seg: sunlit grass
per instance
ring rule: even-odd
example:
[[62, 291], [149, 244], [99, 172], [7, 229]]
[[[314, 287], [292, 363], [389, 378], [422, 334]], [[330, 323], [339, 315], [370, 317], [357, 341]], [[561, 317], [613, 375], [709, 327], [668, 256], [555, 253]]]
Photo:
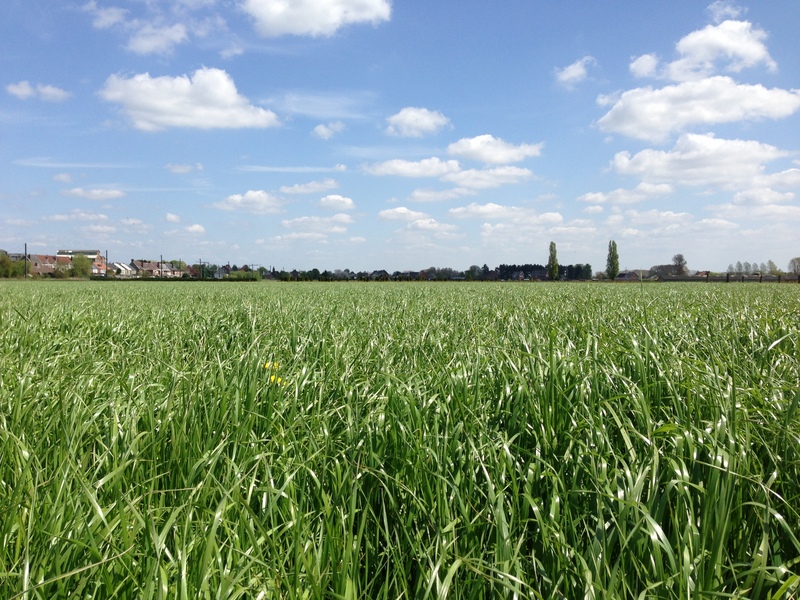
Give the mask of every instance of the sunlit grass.
[[0, 289], [0, 598], [23, 598], [587, 598], [792, 597], [800, 586], [800, 286], [784, 285], [331, 284], [259, 285], [37, 283], [21, 282]]

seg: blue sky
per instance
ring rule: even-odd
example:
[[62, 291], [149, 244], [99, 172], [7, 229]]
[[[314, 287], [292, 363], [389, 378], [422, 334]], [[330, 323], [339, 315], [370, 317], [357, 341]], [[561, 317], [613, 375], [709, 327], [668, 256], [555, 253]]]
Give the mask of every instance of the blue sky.
[[800, 56], [795, 49], [800, 2], [785, 0], [746, 4], [681, 2], [600, 2], [353, 0], [3, 0], [0, 15], [0, 249], [46, 253], [63, 248], [97, 248], [116, 261], [158, 258], [305, 269], [398, 270], [547, 261], [550, 240], [556, 243], [561, 264], [588, 262], [603, 270], [609, 239], [617, 241], [622, 268], [649, 268], [683, 252], [691, 269], [725, 270], [729, 263], [775, 261], [782, 269], [800, 251]]

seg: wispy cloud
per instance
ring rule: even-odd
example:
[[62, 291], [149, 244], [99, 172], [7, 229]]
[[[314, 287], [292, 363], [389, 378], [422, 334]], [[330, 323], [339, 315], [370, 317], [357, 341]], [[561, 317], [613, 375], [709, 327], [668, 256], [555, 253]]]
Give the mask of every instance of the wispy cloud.
[[117, 189], [101, 189], [103, 188], [86, 189], [78, 187], [63, 191], [62, 193], [67, 196], [77, 197], [95, 201], [107, 201], [121, 198], [125, 196], [125, 192]]
[[568, 89], [572, 89], [588, 77], [588, 65], [596, 65], [596, 60], [593, 56], [587, 55], [567, 66], [560, 69], [555, 69], [555, 74], [557, 82]]
[[301, 184], [295, 184], [291, 186], [283, 186], [280, 188], [280, 192], [286, 194], [308, 194], [324, 192], [338, 187], [338, 182], [331, 178], [320, 181], [313, 181]]
[[8, 93], [22, 100], [26, 100], [33, 97], [49, 102], [61, 102], [69, 98], [72, 94], [62, 89], [52, 85], [48, 85], [38, 84], [34, 86], [27, 81], [21, 81], [14, 84], [8, 84], [5, 88]]
[[138, 166], [130, 163], [96, 163], [74, 162], [63, 162], [55, 161], [48, 157], [37, 157], [33, 158], [19, 159], [13, 161], [13, 164], [21, 166], [40, 168], [63, 169], [125, 169], [138, 168]]
[[283, 173], [318, 173], [341, 172], [346, 171], [347, 167], [341, 164], [337, 164], [332, 167], [316, 166], [278, 166], [244, 165], [237, 168], [237, 171], [248, 172]]

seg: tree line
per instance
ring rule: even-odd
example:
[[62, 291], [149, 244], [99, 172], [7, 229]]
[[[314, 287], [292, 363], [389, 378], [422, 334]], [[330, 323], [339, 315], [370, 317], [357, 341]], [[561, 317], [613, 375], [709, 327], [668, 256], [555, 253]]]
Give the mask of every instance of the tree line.
[[[590, 263], [559, 265], [555, 241], [550, 243], [548, 261], [543, 265], [538, 263], [502, 264], [491, 270], [486, 263], [482, 266], [474, 265], [463, 271], [445, 267], [431, 267], [417, 271], [395, 271], [391, 274], [386, 271], [352, 271], [348, 269], [320, 270], [316, 268], [303, 271], [294, 270], [289, 271], [252, 265], [218, 265], [204, 262], [188, 265], [181, 260], [170, 261], [185, 273], [184, 277], [192, 279], [214, 279], [220, 277], [220, 271], [224, 270], [224, 279], [243, 280], [276, 279], [285, 281], [298, 280], [328, 281], [381, 279], [386, 280], [467, 280], [471, 281], [524, 279], [531, 280], [563, 280], [616, 279], [620, 272], [618, 247], [614, 240], [609, 240], [605, 271], [593, 273]], [[764, 263], [738, 261], [728, 266], [727, 273], [747, 276], [757, 274], [779, 275], [784, 273], [771, 259]], [[654, 265], [649, 268], [649, 276], [687, 275], [687, 261], [682, 253], [673, 255], [671, 264]], [[53, 273], [53, 277], [89, 277], [91, 273], [91, 260], [83, 256], [75, 256], [69, 269], [59, 270]], [[0, 251], [0, 278], [23, 277], [26, 273], [24, 260], [12, 260], [7, 253]], [[788, 262], [788, 273], [800, 276], [800, 257], [795, 257]]]
[[[741, 275], [765, 274], [774, 275], [779, 275], [783, 272], [772, 260], [768, 260], [766, 263], [762, 262], [761, 263], [755, 262], [751, 263], [747, 261], [738, 261], [734, 264], [728, 264], [727, 273]], [[791, 260], [789, 266], [789, 272], [794, 272]], [[800, 259], [791, 259], [794, 261], [800, 260]]]

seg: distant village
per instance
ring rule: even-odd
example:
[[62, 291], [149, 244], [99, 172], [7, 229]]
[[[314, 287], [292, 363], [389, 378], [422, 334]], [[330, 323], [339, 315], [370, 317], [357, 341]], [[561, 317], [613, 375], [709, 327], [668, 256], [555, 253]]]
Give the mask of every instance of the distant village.
[[132, 260], [128, 263], [108, 262], [107, 256], [98, 250], [59, 250], [54, 254], [8, 253], [0, 249], [0, 256], [5, 255], [8, 262], [22, 266], [26, 275], [32, 276], [57, 278], [61, 277], [78, 276], [134, 278], [182, 278], [189, 275], [189, 271], [185, 263], [173, 263], [172, 261]]
[[[130, 280], [139, 279], [227, 280], [334, 281], [543, 281], [549, 279], [547, 267], [541, 264], [501, 265], [492, 269], [487, 266], [473, 265], [464, 272], [449, 268], [430, 267], [419, 271], [352, 271], [348, 269], [293, 271], [279, 270], [258, 265], [218, 265], [206, 262], [199, 262], [191, 265], [179, 260], [132, 259], [128, 262], [108, 262], [107, 255], [98, 250], [59, 250], [54, 254], [10, 253], [0, 249], [0, 277], [67, 278], [85, 278]], [[692, 271], [685, 268], [685, 262], [677, 268], [675, 264], [657, 265], [649, 269], [623, 270], [616, 274], [615, 280], [637, 282], [662, 280], [715, 281], [800, 281], [800, 273], [783, 273], [770, 261], [766, 266], [748, 263], [731, 265], [726, 273], [715, 273], [708, 271]], [[593, 272], [590, 264], [558, 265], [558, 280], [581, 281], [608, 279], [605, 272]]]
[[[55, 278], [82, 277], [132, 279], [274, 279], [288, 281], [315, 280], [331, 281], [336, 280], [517, 280], [547, 279], [547, 267], [538, 264], [518, 265], [502, 265], [496, 268], [474, 266], [466, 271], [433, 267], [419, 271], [396, 271], [390, 274], [387, 270], [363, 271], [351, 271], [347, 269], [331, 271], [320, 271], [316, 268], [306, 271], [288, 271], [256, 265], [220, 265], [204, 262], [188, 265], [184, 261], [164, 260], [132, 259], [128, 262], [109, 262], [101, 250], [59, 250], [54, 254], [6, 253], [0, 249], [0, 255], [5, 255], [16, 275]], [[563, 266], [558, 269], [563, 279], [591, 279], [593, 275], [590, 264]]]

